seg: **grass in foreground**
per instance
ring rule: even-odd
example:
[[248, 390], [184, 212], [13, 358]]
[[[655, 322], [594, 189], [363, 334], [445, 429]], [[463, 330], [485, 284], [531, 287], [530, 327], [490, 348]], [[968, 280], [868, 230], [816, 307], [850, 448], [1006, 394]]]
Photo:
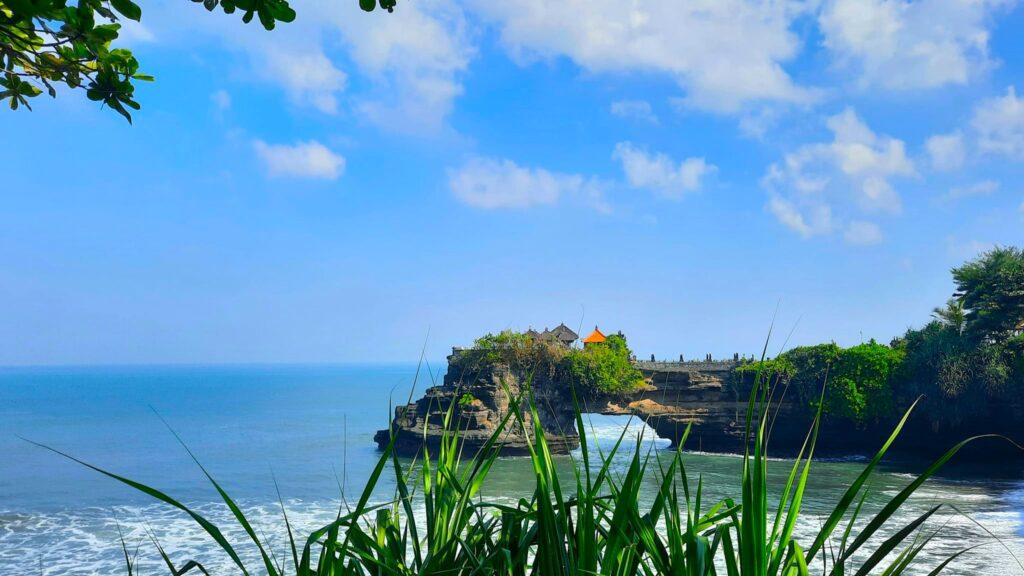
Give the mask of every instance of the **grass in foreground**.
[[[563, 575], [793, 576], [806, 574], [898, 576], [908, 571], [923, 572], [917, 558], [937, 532], [925, 530], [926, 521], [940, 509], [938, 505], [904, 525], [894, 523], [894, 515], [920, 486], [975, 437], [958, 442], [871, 517], [861, 515], [867, 483], [914, 409], [912, 405], [883, 445], [835, 505], [812, 540], [799, 542], [793, 537], [810, 474], [820, 422], [820, 411], [789, 471], [778, 505], [769, 506], [767, 445], [772, 387], [770, 378], [759, 373], [747, 407], [747, 448], [742, 460], [740, 500], [704, 501], [702, 480], [692, 486], [686, 472], [682, 441], [669, 459], [642, 455], [639, 442], [624, 473], [613, 473], [610, 464], [624, 442], [625, 431], [612, 448], [592, 461], [582, 416], [576, 416], [582, 451], [570, 477], [559, 477], [531, 397], [510, 397], [511, 409], [482, 450], [468, 457], [462, 453], [454, 401], [445, 411], [442, 442], [435, 454], [425, 448], [410, 464], [403, 464], [390, 443], [384, 450], [357, 502], [328, 525], [300, 538], [294, 532], [281, 503], [289, 550], [279, 556], [258, 536], [241, 509], [189, 451], [260, 554], [262, 566], [246, 567], [235, 547], [213, 523], [165, 493], [104, 470], [56, 450], [42, 446], [185, 512], [217, 543], [243, 574], [321, 576], [460, 575], [556, 576]], [[484, 500], [479, 493], [494, 462], [502, 433], [510, 426], [522, 427], [532, 439], [529, 448], [535, 483], [532, 497], [513, 506]], [[393, 501], [371, 505], [371, 494], [389, 466], [398, 482]], [[170, 574], [209, 573], [198, 558], [177, 563], [153, 540]], [[659, 480], [652, 503], [641, 504], [642, 479], [651, 473]], [[938, 574], [974, 546], [964, 548], [930, 569], [930, 575]], [[135, 556], [122, 541], [128, 575], [135, 571]], [[426, 513], [417, 519], [413, 505], [422, 505]]]

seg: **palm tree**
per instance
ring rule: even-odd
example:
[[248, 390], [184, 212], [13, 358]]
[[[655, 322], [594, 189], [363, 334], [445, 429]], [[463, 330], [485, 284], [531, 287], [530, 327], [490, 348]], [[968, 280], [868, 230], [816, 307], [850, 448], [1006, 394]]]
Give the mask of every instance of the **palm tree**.
[[958, 334], [962, 334], [966, 323], [966, 315], [964, 305], [962, 299], [950, 298], [944, 307], [936, 307], [932, 313], [932, 317], [944, 325], [951, 327], [956, 329]]

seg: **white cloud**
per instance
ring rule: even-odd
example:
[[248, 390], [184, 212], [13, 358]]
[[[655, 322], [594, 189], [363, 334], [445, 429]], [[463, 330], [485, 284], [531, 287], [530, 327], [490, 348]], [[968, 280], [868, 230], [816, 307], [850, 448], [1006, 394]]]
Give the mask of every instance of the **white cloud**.
[[1016, 158], [1024, 158], [1024, 100], [1017, 97], [1015, 89], [1012, 85], [1008, 88], [1005, 96], [984, 100], [975, 107], [972, 125], [978, 136], [978, 147], [982, 152], [1007, 155]]
[[232, 103], [230, 95], [226, 90], [221, 89], [212, 93], [210, 97], [211, 101], [216, 109], [219, 111], [224, 111], [230, 108]]
[[704, 158], [690, 157], [677, 164], [674, 160], [662, 153], [651, 154], [629, 142], [620, 142], [615, 147], [613, 157], [621, 162], [628, 182], [632, 187], [652, 190], [664, 197], [672, 199], [681, 199], [684, 195], [700, 190], [705, 177], [717, 171], [717, 167], [706, 162]]
[[[259, 26], [240, 26], [238, 22], [230, 21], [219, 24], [215, 33], [226, 38], [229, 47], [247, 54], [252, 71], [250, 75], [266, 83], [280, 87], [292, 103], [301, 107], [310, 107], [324, 114], [335, 114], [339, 111], [342, 94], [348, 89], [348, 74], [337, 65], [326, 49], [327, 44], [337, 43], [338, 30], [321, 14], [328, 9], [324, 0], [314, 0], [300, 7], [300, 17], [294, 22], [277, 26], [273, 33], [268, 33]], [[334, 6], [334, 12], [347, 12], [346, 7]]]
[[1018, 206], [1018, 211], [1021, 216], [1022, 220], [1024, 220], [1024, 202], [1023, 202]]
[[562, 198], [568, 196], [582, 201], [600, 211], [606, 212], [610, 209], [603, 199], [601, 187], [594, 179], [587, 179], [580, 175], [551, 172], [542, 168], [524, 168], [510, 160], [476, 157], [471, 159], [462, 166], [448, 171], [449, 188], [458, 200], [471, 206], [484, 209], [523, 209], [538, 206], [556, 205]]
[[949, 84], [965, 84], [979, 72], [993, 66], [987, 51], [994, 13], [1000, 8], [1012, 4], [1012, 0], [920, 0], [913, 2], [902, 0], [826, 0], [819, 15], [819, 24], [825, 39], [824, 44], [833, 54], [840, 66], [854, 69], [858, 74], [858, 82], [862, 88], [877, 86], [897, 90], [934, 88]]
[[616, 116], [634, 119], [652, 123], [658, 123], [658, 118], [653, 112], [650, 103], [644, 100], [623, 100], [612, 102], [610, 109], [611, 113]]
[[943, 196], [944, 200], [953, 201], [969, 197], [988, 196], [998, 190], [1000, 186], [999, 182], [991, 180], [984, 180], [968, 186], [952, 188], [948, 193]]
[[739, 126], [741, 133], [748, 137], [753, 138], [758, 140], [762, 140], [770, 128], [774, 127], [778, 121], [780, 115], [778, 110], [774, 108], [762, 107], [761, 109], [745, 114], [739, 119]]
[[370, 15], [356, 10], [354, 2], [347, 3], [351, 8], [340, 10], [336, 2], [326, 2], [326, 12], [323, 16], [333, 22], [342, 33], [350, 47], [352, 58], [361, 71], [373, 79], [375, 86], [370, 92], [357, 98], [355, 104], [356, 110], [369, 120], [388, 129], [408, 133], [431, 133], [441, 129], [455, 99], [463, 90], [461, 79], [475, 53], [473, 38], [461, 6], [451, 0], [420, 0], [404, 3], [391, 14], [379, 10]]
[[861, 186], [861, 193], [857, 197], [859, 205], [865, 212], [874, 213], [880, 212], [884, 213], [899, 214], [902, 210], [902, 202], [899, 195], [886, 180], [878, 177], [869, 177], [864, 180]]
[[264, 163], [270, 176], [287, 176], [335, 180], [344, 172], [346, 162], [345, 158], [335, 153], [317, 141], [299, 142], [294, 145], [268, 144], [261, 140], [254, 140], [252, 144], [257, 154]]
[[848, 224], [844, 233], [844, 239], [848, 244], [864, 246], [869, 245], [875, 245], [881, 243], [883, 239], [883, 235], [881, 230], [877, 224], [865, 221], [853, 221]]
[[140, 22], [122, 18], [117, 22], [121, 27], [119, 31], [117, 44], [130, 47], [133, 47], [139, 44], [155, 42], [157, 39], [154, 33], [147, 27]]
[[[313, 108], [327, 114], [336, 113], [339, 107], [339, 97], [347, 87], [347, 76], [328, 56], [324, 47], [327, 38], [338, 35], [315, 14], [319, 10], [327, 10], [326, 0], [314, 0], [299, 7], [300, 17], [294, 22], [280, 25], [270, 34], [259, 24], [244, 25], [235, 18], [214, 17], [202, 10], [183, 10], [159, 3], [147, 7], [147, 20], [161, 27], [158, 31], [165, 43], [192, 44], [197, 42], [197, 37], [206, 36], [222, 42], [226, 48], [244, 56], [244, 61], [248, 69], [240, 76], [280, 88], [295, 105]], [[227, 75], [231, 70], [216, 70]]]
[[[913, 163], [907, 156], [904, 142], [891, 137], [877, 135], [859, 118], [851, 107], [829, 118], [826, 123], [833, 136], [832, 142], [807, 144], [786, 155], [782, 161], [771, 165], [761, 183], [769, 192], [768, 210], [783, 224], [806, 238], [830, 233], [857, 214], [870, 213], [899, 214], [902, 209], [901, 197], [889, 182], [890, 178], [915, 174]], [[860, 225], [857, 236], [865, 236], [864, 227]]]
[[516, 1], [470, 0], [471, 7], [499, 27], [502, 45], [522, 64], [537, 59], [568, 57], [585, 70], [601, 73], [637, 72], [662, 74], [676, 81], [685, 91], [688, 106], [720, 112], [732, 112], [758, 101], [810, 103], [818, 97], [817, 91], [797, 85], [782, 66], [798, 56], [802, 41], [790, 28], [793, 19], [804, 13], [805, 6], [791, 2], [755, 2], [743, 0], [704, 0], [692, 2], [628, 2], [620, 0], [522, 0]]
[[966, 152], [962, 134], [958, 131], [948, 134], [937, 134], [927, 139], [925, 145], [930, 158], [932, 168], [938, 171], [953, 171], [962, 167], [966, 156]]
[[266, 46], [262, 56], [263, 60], [260, 74], [263, 78], [281, 85], [293, 102], [311, 106], [324, 113], [333, 114], [338, 111], [338, 93], [343, 92], [347, 84], [347, 74], [335, 67], [327, 56], [318, 50], [305, 51], [300, 49], [281, 49], [275, 46]]
[[816, 203], [801, 209], [781, 196], [773, 193], [769, 198], [768, 209], [781, 223], [805, 238], [830, 233], [833, 227], [831, 210], [830, 206], [824, 203]]
[[904, 142], [890, 137], [879, 137], [861, 120], [853, 109], [848, 107], [843, 112], [828, 119], [827, 126], [834, 134], [835, 138], [828, 151], [844, 174], [851, 176], [872, 176], [907, 175], [915, 173], [913, 165], [906, 155]]
[[[443, 128], [455, 97], [462, 93], [461, 76], [475, 52], [473, 37], [460, 4], [455, 0], [419, 0], [402, 4], [394, 13], [378, 10], [372, 13], [363, 12], [356, 2], [338, 2], [331, 0], [307, 0], [296, 8], [300, 16], [293, 23], [281, 24], [270, 34], [257, 23], [244, 25], [234, 18], [213, 18], [202, 10], [181, 10], [155, 3], [149, 20], [161, 24], [160, 36], [177, 36], [170, 41], [191, 42], [197, 33], [221, 40], [225, 46], [245, 56], [249, 70], [243, 75], [282, 89], [294, 104], [329, 114], [352, 111], [362, 118], [388, 129], [404, 132], [429, 133]], [[356, 68], [362, 77], [351, 92], [350, 76]]]

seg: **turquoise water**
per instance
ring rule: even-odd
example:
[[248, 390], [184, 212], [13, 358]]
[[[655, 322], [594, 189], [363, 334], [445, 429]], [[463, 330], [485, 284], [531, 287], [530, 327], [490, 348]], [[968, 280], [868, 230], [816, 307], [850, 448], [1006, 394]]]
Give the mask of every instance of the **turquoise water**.
[[[0, 574], [124, 574], [117, 525], [133, 549], [137, 546], [143, 574], [164, 574], [148, 534], [152, 533], [176, 560], [200, 559], [217, 574], [235, 574], [227, 558], [183, 515], [105, 477], [19, 439], [18, 435], [61, 449], [94, 464], [164, 490], [222, 525], [233, 542], [245, 541], [211, 487], [155, 413], [167, 420], [217, 479], [236, 497], [278, 552], [285, 550], [273, 479], [277, 478], [292, 521], [308, 531], [334, 519], [342, 490], [356, 496], [378, 457], [372, 435], [388, 421], [390, 401], [405, 402], [416, 370], [414, 365], [370, 366], [281, 366], [6, 369], [0, 371]], [[1024, 558], [1024, 464], [1003, 463], [954, 468], [925, 487], [911, 502], [904, 519], [939, 502], [954, 505], [997, 536], [1019, 557]], [[955, 574], [1021, 574], [1012, 557], [982, 529], [950, 508], [932, 523], [933, 530], [942, 526], [924, 566], [973, 542], [993, 542], [948, 571]], [[806, 508], [810, 525], [857, 475], [861, 465], [856, 458], [816, 463]], [[741, 459], [730, 455], [692, 454], [686, 459], [691, 476], [702, 475], [709, 498], [736, 496]], [[490, 497], [510, 500], [522, 495], [531, 473], [525, 459], [503, 459], [492, 473], [486, 491]], [[921, 464], [890, 465], [875, 480], [867, 507], [875, 509], [909, 482]], [[632, 435], [645, 427], [626, 418], [595, 417], [591, 418], [593, 436], [607, 447], [628, 424]], [[387, 499], [393, 485], [383, 481], [376, 498]], [[786, 472], [786, 463], [778, 460], [773, 469], [778, 477]], [[644, 448], [665, 449], [666, 441], [652, 440]], [[431, 379], [422, 374], [419, 390]], [[805, 524], [800, 530], [806, 535], [814, 526]]]

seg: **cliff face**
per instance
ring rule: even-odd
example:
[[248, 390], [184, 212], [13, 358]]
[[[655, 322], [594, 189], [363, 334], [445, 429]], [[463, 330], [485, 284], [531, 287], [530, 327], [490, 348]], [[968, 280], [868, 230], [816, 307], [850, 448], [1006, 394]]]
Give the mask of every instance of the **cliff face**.
[[[643, 419], [661, 437], [671, 440], [674, 446], [681, 440], [688, 426], [691, 430], [685, 447], [691, 450], [721, 452], [743, 452], [747, 409], [752, 386], [750, 382], [740, 382], [733, 375], [738, 363], [730, 361], [659, 363], [638, 362], [648, 386], [625, 397], [607, 399], [607, 405], [600, 412], [606, 414], [634, 414]], [[773, 400], [772, 417], [780, 425], [772, 428], [773, 445], [781, 451], [788, 452], [799, 447], [811, 423], [810, 418], [791, 399], [781, 395]]]
[[[577, 391], [579, 404], [585, 412], [615, 415], [634, 414], [648, 423], [659, 436], [679, 443], [688, 425], [692, 427], [686, 446], [688, 450], [738, 453], [744, 450], [745, 415], [752, 384], [732, 377], [736, 362], [638, 363], [647, 384], [633, 393], [610, 396]], [[442, 385], [429, 388], [420, 400], [397, 408], [391, 429], [397, 434], [396, 449], [400, 454], [415, 454], [425, 442], [436, 450], [447, 408], [466, 394], [472, 395], [473, 401], [455, 406], [454, 414], [467, 452], [484, 446], [511, 406], [502, 383], [517, 398], [524, 390], [526, 376], [501, 364], [467, 367], [452, 361], [449, 357], [449, 368]], [[533, 375], [533, 394], [546, 437], [553, 453], [567, 453], [579, 445], [570, 386], [551, 373]], [[1007, 420], [961, 428], [938, 430], [919, 412], [911, 417], [890, 451], [908, 457], [935, 457], [965, 437], [984, 432], [995, 432], [1019, 438], [1020, 426]], [[877, 451], [895, 427], [896, 420], [865, 426], [842, 420], [826, 419], [820, 430], [816, 451], [818, 455], [869, 455]], [[811, 426], [814, 414], [781, 387], [772, 399], [769, 424], [771, 452], [779, 457], [799, 452]], [[1006, 442], [992, 441], [973, 445], [959, 458], [1021, 457]], [[502, 454], [514, 455], [528, 452], [521, 426], [512, 417], [502, 435]], [[388, 430], [380, 430], [374, 439], [383, 448], [391, 438]], [[522, 417], [532, 431], [531, 414], [524, 412]]]
[[[492, 435], [510, 409], [509, 394], [519, 399], [524, 391], [526, 376], [501, 364], [477, 366], [465, 366], [449, 357], [449, 368], [442, 385], [428, 388], [422, 398], [413, 403], [396, 408], [392, 429], [397, 434], [396, 449], [400, 454], [415, 454], [425, 441], [433, 451], [440, 441], [445, 416], [451, 404], [456, 403], [453, 415], [466, 450], [471, 451], [482, 447]], [[532, 384], [536, 406], [548, 443], [554, 453], [566, 453], [580, 445], [575, 425], [572, 398], [568, 388], [555, 382], [552, 374], [534, 374]], [[509, 419], [502, 433], [502, 454], [519, 455], [529, 453], [521, 424], [513, 417]], [[388, 430], [380, 430], [374, 439], [383, 448], [390, 440]], [[533, 427], [532, 417], [527, 407], [523, 406], [521, 415], [529, 430]], [[460, 404], [460, 399], [468, 394], [474, 399], [470, 402]]]
[[[689, 424], [691, 428], [688, 448], [715, 451], [741, 451], [743, 447], [744, 420], [750, 388], [733, 382], [734, 362], [642, 363], [638, 364], [647, 384], [633, 393], [613, 396], [578, 392], [579, 403], [586, 412], [616, 415], [633, 414], [645, 420], [659, 436], [678, 442]], [[508, 393], [518, 397], [524, 390], [525, 376], [501, 364], [467, 367], [454, 360], [449, 357], [449, 369], [442, 385], [429, 388], [420, 400], [396, 409], [392, 430], [397, 434], [396, 449], [403, 454], [415, 453], [425, 440], [432, 449], [441, 437], [444, 416], [452, 402], [458, 402], [453, 412], [467, 450], [482, 447], [509, 411]], [[537, 408], [547, 440], [554, 453], [566, 453], [580, 445], [574, 419], [574, 406], [568, 383], [558, 381], [554, 374], [534, 374], [532, 385]], [[512, 418], [503, 433], [502, 451], [506, 454], [522, 454], [528, 450], [521, 426]], [[382, 448], [389, 440], [389, 430], [380, 430], [375, 439]], [[789, 405], [784, 401], [778, 405], [781, 413], [789, 411]], [[531, 415], [524, 411], [522, 418], [532, 428]], [[472, 396], [473, 402], [458, 403], [466, 393]], [[808, 422], [800, 425], [800, 440], [807, 431]]]

